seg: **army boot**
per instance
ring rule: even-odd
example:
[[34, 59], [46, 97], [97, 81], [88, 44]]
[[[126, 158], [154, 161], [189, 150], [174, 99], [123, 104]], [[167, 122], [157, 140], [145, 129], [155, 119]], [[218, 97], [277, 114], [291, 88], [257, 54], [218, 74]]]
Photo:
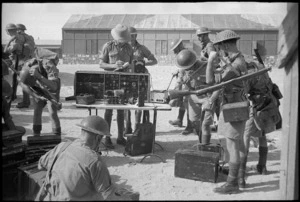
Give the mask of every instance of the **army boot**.
[[238, 163], [239, 164], [229, 162], [229, 173], [227, 178], [227, 182], [223, 185], [214, 189], [213, 191], [216, 193], [223, 194], [232, 194], [237, 193], [239, 192], [238, 177], [238, 173], [240, 164]]
[[[111, 138], [109, 136], [105, 136], [104, 142], [104, 146], [108, 149], [114, 149], [114, 147], [112, 143]], [[108, 123], [109, 127], [110, 129], [111, 127], [112, 116], [111, 116], [107, 113], [105, 113], [104, 116], [106, 122]]]
[[267, 173], [266, 164], [268, 151], [268, 147], [263, 147], [259, 146], [259, 159], [257, 167], [258, 174], [259, 173], [263, 175], [266, 175]]
[[185, 130], [180, 133], [183, 135], [187, 135], [193, 132], [193, 127], [191, 121], [190, 122], [188, 115], [188, 111], [187, 113], [187, 125], [185, 129], [183, 129]]
[[179, 111], [178, 116], [176, 120], [169, 120], [169, 123], [174, 126], [182, 127], [183, 119], [185, 113], [185, 109], [183, 109], [179, 108]]

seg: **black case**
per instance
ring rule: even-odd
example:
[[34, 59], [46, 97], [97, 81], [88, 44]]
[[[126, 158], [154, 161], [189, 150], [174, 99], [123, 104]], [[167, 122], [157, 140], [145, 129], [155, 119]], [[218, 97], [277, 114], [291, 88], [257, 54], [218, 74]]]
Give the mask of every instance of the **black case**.
[[138, 124], [136, 129], [133, 134], [127, 137], [127, 142], [125, 148], [124, 155], [136, 156], [138, 155], [151, 153], [152, 151], [152, 147], [154, 135], [154, 126], [153, 124], [149, 122], [149, 111], [144, 111], [143, 119], [143, 123]]
[[180, 149], [176, 151], [175, 156], [175, 177], [177, 177], [189, 179], [198, 181], [211, 182], [217, 182], [218, 177], [219, 163], [219, 154], [215, 152], [198, 151], [189, 149]]

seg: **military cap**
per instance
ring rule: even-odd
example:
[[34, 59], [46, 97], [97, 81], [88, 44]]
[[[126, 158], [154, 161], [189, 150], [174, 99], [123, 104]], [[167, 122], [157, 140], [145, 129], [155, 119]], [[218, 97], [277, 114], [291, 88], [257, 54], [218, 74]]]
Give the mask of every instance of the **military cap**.
[[26, 30], [26, 29], [25, 25], [21, 24], [16, 24], [16, 26], [17, 28], [22, 30]]
[[10, 23], [6, 25], [6, 30], [12, 30], [17, 29], [17, 28], [15, 24]]
[[132, 27], [129, 27], [129, 32], [131, 35], [136, 34], [137, 34], [137, 32], [136, 28]]
[[240, 39], [240, 36], [235, 33], [234, 31], [230, 30], [226, 30], [222, 31], [218, 33], [217, 34], [214, 42], [212, 43], [217, 44], [221, 42], [227, 41], [233, 39]]
[[207, 34], [211, 32], [212, 31], [209, 31], [207, 27], [200, 27], [200, 28], [196, 30], [196, 35], [198, 35]]

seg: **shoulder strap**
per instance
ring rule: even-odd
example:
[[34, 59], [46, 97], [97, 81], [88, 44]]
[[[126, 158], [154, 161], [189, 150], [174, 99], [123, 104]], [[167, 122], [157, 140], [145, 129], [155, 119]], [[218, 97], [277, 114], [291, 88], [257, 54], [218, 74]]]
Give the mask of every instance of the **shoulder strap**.
[[54, 158], [54, 159], [49, 170], [48, 169], [47, 176], [49, 180], [51, 176], [52, 169], [59, 155], [73, 142], [69, 141], [67, 142], [65, 142], [65, 143], [61, 148], [57, 154]]

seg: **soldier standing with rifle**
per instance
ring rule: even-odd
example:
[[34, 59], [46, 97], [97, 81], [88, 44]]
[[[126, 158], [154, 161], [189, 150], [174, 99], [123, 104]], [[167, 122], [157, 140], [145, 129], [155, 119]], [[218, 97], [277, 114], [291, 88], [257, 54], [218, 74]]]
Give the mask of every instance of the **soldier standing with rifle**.
[[[18, 30], [18, 34], [23, 36], [25, 39], [24, 48], [23, 46], [23, 50], [24, 56], [25, 54], [28, 59], [34, 57], [34, 51], [35, 45], [33, 37], [25, 33], [26, 27], [22, 24], [16, 24], [16, 26]], [[29, 94], [23, 91], [23, 98], [22, 102], [19, 103], [15, 106], [18, 108], [28, 108], [30, 104], [30, 98]]]
[[[148, 48], [143, 45], [139, 44], [137, 40], [137, 30], [133, 27], [129, 27], [129, 31], [130, 33], [131, 39], [129, 43], [131, 46], [133, 50], [133, 61], [142, 61], [145, 65], [144, 72], [142, 73], [149, 73], [146, 67], [147, 66], [152, 66], [157, 64], [157, 60], [155, 57]], [[125, 121], [126, 119], [126, 125], [124, 134], [128, 134], [132, 133], [131, 120], [131, 114], [130, 110], [126, 110], [126, 115]], [[135, 129], [137, 129], [137, 124], [141, 122], [141, 120], [142, 110], [136, 110], [135, 113]], [[145, 57], [148, 61], [146, 63], [144, 60]], [[143, 112], [150, 113], [148, 112], [150, 111], [146, 110]]]
[[[178, 54], [176, 58], [175, 63], [177, 67], [185, 71], [180, 71], [177, 82], [179, 86], [180, 85], [184, 84], [189, 91], [197, 90], [202, 89], [209, 86], [205, 83], [206, 79], [205, 77], [206, 71], [206, 67], [207, 63], [202, 61], [198, 60], [196, 55], [193, 51], [185, 49]], [[199, 98], [202, 99], [206, 97], [206, 95], [200, 95], [199, 97], [196, 95], [187, 95], [188, 108], [189, 114], [189, 120], [190, 120], [195, 133], [199, 138], [199, 142], [203, 141], [202, 140], [201, 123], [201, 117], [202, 111], [201, 109], [202, 105], [198, 102]]]
[[[193, 128], [190, 120], [189, 119], [188, 107], [187, 101], [187, 97], [182, 97], [170, 101], [169, 104], [172, 106], [174, 106], [176, 102], [178, 103], [179, 107], [178, 116], [176, 120], [169, 120], [169, 123], [172, 125], [182, 127], [183, 119], [186, 110], [187, 112], [187, 125], [185, 129], [180, 133], [183, 135], [187, 135], [193, 132]], [[171, 41], [171, 48], [170, 50], [174, 52], [175, 55], [178, 55], [179, 52], [185, 49], [185, 48], [182, 42], [182, 39], [178, 38]], [[187, 87], [180, 82], [177, 82], [175, 89], [179, 90], [184, 89]], [[173, 75], [172, 79], [175, 75], [177, 78], [179, 74], [183, 74], [184, 69], [180, 69]]]
[[[243, 81], [237, 81], [223, 87], [225, 88], [213, 92], [212, 96], [203, 104], [205, 108], [210, 108], [212, 104], [218, 97], [220, 93], [222, 97], [221, 108], [218, 125], [218, 134], [221, 134], [225, 136], [227, 149], [229, 153], [229, 172], [226, 183], [220, 187], [215, 188], [214, 192], [222, 194], [228, 194], [235, 193], [239, 191], [238, 177], [241, 160], [246, 157], [245, 146], [243, 140], [243, 135], [245, 128], [245, 123], [249, 116], [241, 117], [239, 121], [225, 120], [224, 115], [224, 109], [226, 104], [236, 103], [236, 107], [239, 102], [247, 101], [247, 99], [244, 92], [245, 88]], [[216, 69], [212, 62], [219, 58], [226, 64], [219, 73], [221, 77], [220, 81], [227, 81], [231, 79], [239, 77], [247, 73], [247, 66], [244, 57], [238, 49], [236, 44], [238, 39], [240, 38], [233, 30], [225, 30], [216, 34], [216, 40], [213, 45], [216, 45], [217, 52], [211, 52], [209, 56], [206, 76], [207, 76], [206, 80], [208, 84], [215, 84], [215, 77], [214, 73]], [[236, 109], [232, 108], [232, 115]]]
[[[114, 39], [113, 41], [109, 41], [103, 46], [102, 53], [100, 56], [100, 68], [101, 68], [107, 71], [117, 71], [128, 72], [129, 70], [128, 65], [124, 65], [127, 64], [131, 65], [133, 58], [133, 49], [128, 43], [131, 37], [127, 26], [121, 24], [117, 24], [116, 27], [111, 30], [111, 33]], [[117, 110], [117, 115], [118, 133], [117, 144], [125, 146], [126, 144], [126, 140], [123, 135], [124, 131], [124, 110]], [[106, 109], [105, 112], [104, 117], [110, 128], [111, 127], [112, 115], [112, 109]], [[106, 136], [104, 143], [107, 148], [115, 149], [109, 136]]]
[[[9, 59], [11, 60], [14, 67], [14, 70], [19, 71], [20, 71], [21, 67], [20, 69], [19, 63], [23, 64], [29, 58], [24, 55], [23, 52], [23, 46], [25, 42], [25, 37], [17, 33], [17, 28], [15, 24], [7, 24], [6, 29], [7, 34], [11, 37], [9, 41], [4, 48], [3, 52], [6, 53], [10, 54]], [[16, 94], [18, 82], [17, 81], [17, 74], [13, 72], [13, 82], [12, 87], [13, 91], [9, 102], [9, 106], [11, 106], [12, 101], [13, 101], [17, 98]]]

